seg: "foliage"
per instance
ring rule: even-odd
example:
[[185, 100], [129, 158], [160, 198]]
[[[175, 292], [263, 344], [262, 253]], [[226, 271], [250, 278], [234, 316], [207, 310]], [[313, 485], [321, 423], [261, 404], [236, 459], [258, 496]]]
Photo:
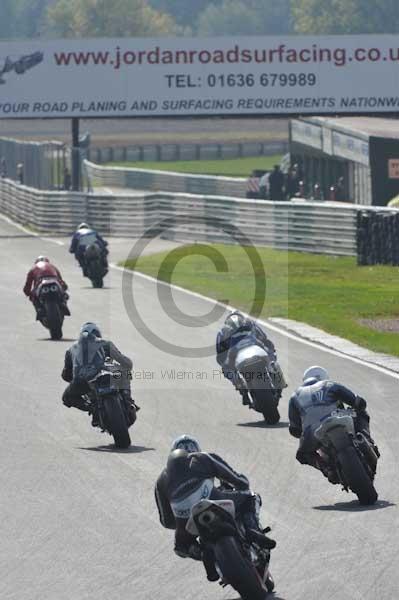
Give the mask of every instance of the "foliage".
[[290, 7], [289, 0], [280, 0], [276, 3], [272, 0], [223, 0], [222, 4], [210, 4], [199, 17], [198, 26], [198, 34], [203, 35], [249, 35], [282, 34], [290, 31]]
[[399, 31], [399, 14], [397, 0], [291, 0], [292, 16], [295, 32], [307, 34], [343, 34], [366, 33], [393, 33]]
[[108, 0], [58, 0], [55, 5], [48, 9], [47, 17], [49, 30], [55, 35], [70, 37], [112, 37], [162, 35], [177, 34], [177, 29], [175, 23], [171, 17], [153, 9], [143, 0], [113, 0], [111, 7]]

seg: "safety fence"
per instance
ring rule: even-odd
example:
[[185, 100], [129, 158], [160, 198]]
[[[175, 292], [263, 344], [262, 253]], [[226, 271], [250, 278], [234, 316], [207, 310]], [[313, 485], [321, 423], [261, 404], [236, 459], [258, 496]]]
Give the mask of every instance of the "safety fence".
[[186, 242], [214, 242], [264, 245], [276, 248], [339, 255], [356, 255], [356, 229], [358, 206], [332, 203], [318, 203], [295, 200], [288, 202], [276, 202], [190, 194], [150, 193], [108, 194], [100, 193], [45, 192], [19, 185], [3, 178], [0, 182], [0, 211], [19, 222], [45, 232], [69, 234], [80, 221], [87, 221], [104, 234], [132, 237], [160, 235], [165, 238]]
[[165, 191], [175, 193], [181, 193], [230, 196], [245, 198], [247, 189], [247, 178], [241, 178], [188, 174], [155, 170], [117, 167], [105, 167], [84, 160], [84, 169], [92, 187], [115, 187], [155, 191]]
[[271, 140], [262, 142], [199, 143], [153, 144], [120, 146], [114, 147], [88, 147], [86, 154], [88, 159], [96, 163], [117, 162], [166, 161], [227, 159], [284, 154], [288, 152], [288, 141], [280, 140]]
[[0, 177], [9, 178], [29, 186], [39, 189], [60, 189], [63, 183], [64, 169], [67, 164], [66, 149], [65, 145], [59, 142], [30, 142], [17, 140], [9, 138], [0, 138]]
[[399, 209], [390, 208], [383, 211], [362, 210], [357, 214], [357, 253], [359, 265], [371, 265], [382, 264], [399, 265]]

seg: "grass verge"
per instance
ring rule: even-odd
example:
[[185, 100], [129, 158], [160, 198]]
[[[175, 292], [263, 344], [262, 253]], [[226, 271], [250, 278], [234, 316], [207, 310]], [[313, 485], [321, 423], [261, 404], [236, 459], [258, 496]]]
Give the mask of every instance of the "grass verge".
[[279, 164], [281, 159], [281, 155], [275, 155], [273, 156], [263, 156], [232, 159], [206, 160], [178, 161], [169, 161], [153, 162], [149, 161], [133, 162], [118, 162], [108, 163], [107, 166], [116, 166], [132, 168], [149, 169], [197, 174], [228, 176], [233, 177], [248, 177], [254, 169], [272, 170], [274, 164]]
[[[385, 331], [377, 331], [360, 323], [360, 319], [399, 318], [399, 268], [386, 266], [358, 267], [354, 258], [324, 256], [301, 253], [280, 251], [259, 247], [257, 251], [266, 274], [266, 290], [265, 301], [260, 317], [284, 317], [304, 322], [350, 340], [372, 350], [399, 356], [399, 334]], [[204, 246], [199, 244], [181, 247], [173, 251], [144, 257], [126, 263], [127, 267], [220, 300], [228, 302], [250, 313], [255, 295], [255, 280], [262, 280], [261, 268], [253, 269], [244, 248], [237, 246], [216, 245]], [[228, 272], [217, 272], [209, 257], [209, 248], [220, 253], [227, 264]], [[204, 247], [206, 256], [197, 254]]]

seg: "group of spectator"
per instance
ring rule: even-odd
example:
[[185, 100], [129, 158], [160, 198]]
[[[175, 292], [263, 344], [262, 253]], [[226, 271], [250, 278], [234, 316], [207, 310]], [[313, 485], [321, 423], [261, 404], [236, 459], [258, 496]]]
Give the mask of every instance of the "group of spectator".
[[328, 193], [328, 197], [325, 196], [321, 185], [317, 182], [309, 186], [306, 185], [302, 168], [298, 163], [291, 165], [285, 175], [279, 165], [274, 165], [273, 171], [264, 173], [262, 176], [257, 178], [254, 173], [249, 181], [253, 183], [249, 188], [247, 195], [248, 198], [269, 199], [275, 201], [282, 201], [297, 197], [298, 198], [306, 198], [317, 201], [328, 200], [339, 201], [344, 202], [348, 200], [344, 177], [339, 177], [336, 184], [330, 187]]

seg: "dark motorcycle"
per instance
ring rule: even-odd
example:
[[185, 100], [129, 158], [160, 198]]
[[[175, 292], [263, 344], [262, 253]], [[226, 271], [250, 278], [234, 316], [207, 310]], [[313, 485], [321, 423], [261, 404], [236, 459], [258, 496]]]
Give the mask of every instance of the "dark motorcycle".
[[[206, 554], [213, 557], [216, 569], [221, 579], [220, 583], [224, 586], [231, 585], [240, 595], [243, 600], [264, 600], [267, 592], [272, 592], [274, 588], [274, 582], [269, 569], [270, 551], [261, 547], [255, 542], [249, 541], [244, 527], [236, 516], [235, 506], [233, 500], [215, 500], [203, 499], [193, 506], [191, 510], [191, 516], [187, 524], [186, 528], [189, 533], [198, 537], [201, 546]], [[265, 533], [271, 530], [267, 529]]]
[[352, 409], [338, 409], [329, 416], [323, 420], [319, 427], [315, 430], [314, 435], [320, 443], [319, 453], [323, 461], [328, 463], [334, 469], [336, 478], [346, 491], [352, 490], [358, 497], [360, 503], [364, 505], [372, 505], [377, 501], [378, 496], [373, 483], [374, 481], [379, 453], [377, 447], [361, 432], [355, 433], [354, 420], [356, 416], [356, 411]]
[[241, 348], [239, 343], [234, 349], [234, 367], [239, 376], [241, 386], [247, 389], [250, 401], [249, 408], [254, 410], [263, 414], [266, 423], [271, 425], [279, 422], [280, 416], [278, 409], [278, 405], [282, 394], [282, 389], [276, 387], [272, 379], [271, 374], [273, 367], [273, 362], [267, 350], [255, 343], [250, 346], [243, 344]]
[[83, 258], [85, 268], [85, 272], [91, 281], [94, 288], [103, 288], [103, 279], [108, 271], [108, 266], [106, 257], [103, 250], [99, 246], [97, 243], [91, 243], [85, 250]]
[[62, 328], [65, 315], [70, 315], [69, 311], [66, 306], [65, 292], [59, 282], [56, 278], [44, 278], [39, 284], [36, 291], [36, 295], [38, 307], [38, 319], [50, 332], [51, 339], [58, 340], [62, 338]]
[[96, 415], [98, 420], [98, 427], [112, 435], [117, 448], [128, 448], [131, 443], [129, 432], [129, 427], [136, 421], [136, 407], [130, 398], [130, 394], [126, 394], [127, 390], [122, 387], [121, 383], [123, 376], [120, 365], [117, 361], [107, 358], [102, 369], [91, 379], [88, 382], [90, 388], [90, 392], [86, 397], [86, 405], [90, 413]]

